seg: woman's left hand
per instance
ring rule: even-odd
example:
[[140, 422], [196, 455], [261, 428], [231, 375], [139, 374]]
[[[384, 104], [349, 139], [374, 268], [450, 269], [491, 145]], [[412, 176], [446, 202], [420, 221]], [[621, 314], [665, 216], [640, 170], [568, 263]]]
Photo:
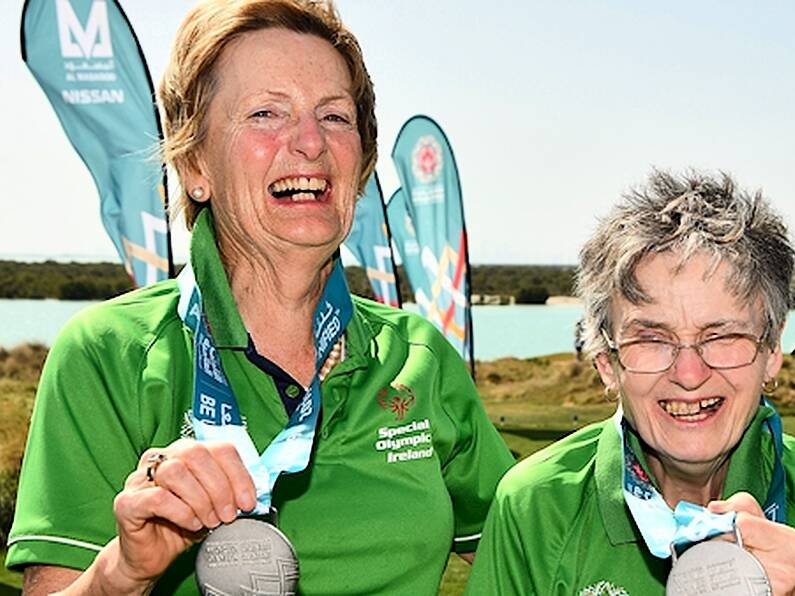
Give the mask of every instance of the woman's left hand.
[[753, 496], [745, 492], [733, 494], [728, 500], [709, 502], [708, 511], [718, 513], [733, 511], [737, 512], [736, 522], [741, 534], [744, 547], [758, 559], [764, 568], [769, 578], [774, 596], [795, 596], [795, 528], [768, 520], [765, 516], [760, 506]]

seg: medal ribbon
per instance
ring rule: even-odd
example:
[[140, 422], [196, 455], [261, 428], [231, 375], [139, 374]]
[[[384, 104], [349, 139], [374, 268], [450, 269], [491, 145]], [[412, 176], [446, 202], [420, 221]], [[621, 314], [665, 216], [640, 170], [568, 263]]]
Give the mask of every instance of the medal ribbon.
[[320, 369], [352, 317], [353, 307], [345, 280], [341, 261], [337, 258], [313, 317], [313, 332], [316, 355], [315, 374], [299, 405], [290, 417], [286, 426], [260, 455], [245, 428], [236, 399], [230, 385], [204, 315], [201, 296], [191, 265], [187, 264], [178, 277], [180, 296], [178, 311], [183, 321], [194, 333], [194, 375], [192, 423], [198, 441], [228, 441], [235, 446], [254, 481], [257, 493], [257, 506], [252, 513], [265, 514], [269, 513], [273, 486], [281, 473], [294, 473], [304, 470], [309, 462], [320, 410]]
[[[734, 531], [736, 512], [717, 514], [709, 512], [705, 507], [685, 501], [680, 501], [673, 512], [653, 484], [630, 447], [622, 411], [620, 405], [613, 419], [623, 445], [623, 486], [624, 498], [650, 552], [661, 559], [671, 556], [671, 548], [681, 547], [710, 538], [717, 535]], [[785, 491], [785, 476], [781, 458], [783, 447], [781, 420], [774, 408], [773, 415], [765, 419], [766, 430], [773, 435], [775, 450], [775, 459], [773, 475], [764, 508], [765, 514], [768, 519], [782, 523], [786, 522]], [[773, 407], [764, 398], [761, 404]]]

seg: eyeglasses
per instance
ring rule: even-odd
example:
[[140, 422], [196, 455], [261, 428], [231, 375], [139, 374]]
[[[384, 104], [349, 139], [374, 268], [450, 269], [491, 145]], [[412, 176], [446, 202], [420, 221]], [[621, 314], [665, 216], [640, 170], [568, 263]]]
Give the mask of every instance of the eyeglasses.
[[733, 333], [713, 337], [691, 344], [683, 344], [657, 339], [638, 339], [617, 344], [611, 340], [606, 331], [602, 328], [602, 332], [611, 353], [615, 354], [621, 366], [628, 372], [647, 374], [660, 373], [671, 369], [681, 349], [690, 348], [695, 350], [707, 366], [713, 369], [723, 370], [744, 367], [754, 362], [768, 333], [768, 325], [760, 337], [751, 334]]

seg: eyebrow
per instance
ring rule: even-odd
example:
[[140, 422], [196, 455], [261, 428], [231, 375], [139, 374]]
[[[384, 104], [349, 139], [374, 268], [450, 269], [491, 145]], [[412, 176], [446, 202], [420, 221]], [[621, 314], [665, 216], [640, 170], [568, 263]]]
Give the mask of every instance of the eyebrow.
[[[279, 100], [290, 100], [291, 98], [290, 94], [281, 91], [265, 89], [246, 96], [243, 101], [254, 101], [254, 98], [258, 99], [265, 95], [267, 95]], [[355, 103], [352, 93], [334, 94], [321, 97], [319, 101], [321, 104], [339, 100], [351, 101]]]
[[[673, 329], [666, 323], [649, 319], [635, 318], [627, 321], [622, 324], [619, 330], [622, 333], [636, 327], [666, 330], [673, 332]], [[719, 319], [703, 325], [699, 328], [699, 333], [709, 329], [722, 328], [736, 326], [745, 330], [749, 329], [752, 325], [749, 321], [727, 318], [729, 319]]]
[[355, 104], [354, 97], [350, 94], [344, 94], [340, 95], [334, 95], [326, 96], [321, 98], [320, 103], [327, 103], [340, 100], [346, 101], [350, 101]]

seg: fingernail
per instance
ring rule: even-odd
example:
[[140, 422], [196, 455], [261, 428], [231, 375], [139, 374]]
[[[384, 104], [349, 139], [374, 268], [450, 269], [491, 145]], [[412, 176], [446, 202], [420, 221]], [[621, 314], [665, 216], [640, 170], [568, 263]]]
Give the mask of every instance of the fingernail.
[[237, 515], [236, 509], [230, 505], [228, 505], [223, 507], [222, 512], [222, 518], [225, 522], [229, 522], [235, 519]]

